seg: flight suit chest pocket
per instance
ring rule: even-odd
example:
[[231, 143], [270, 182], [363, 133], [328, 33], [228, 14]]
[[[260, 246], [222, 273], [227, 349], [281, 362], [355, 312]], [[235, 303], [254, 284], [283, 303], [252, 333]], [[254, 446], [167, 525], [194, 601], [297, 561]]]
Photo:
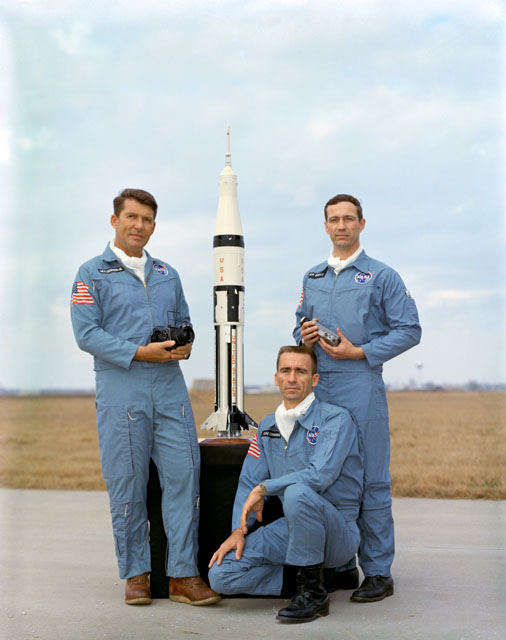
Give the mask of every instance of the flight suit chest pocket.
[[140, 280], [129, 274], [121, 273], [107, 279], [98, 280], [95, 284], [99, 292], [100, 301], [103, 311], [104, 317], [114, 316], [116, 318], [130, 313], [146, 302], [146, 295], [144, 287]]
[[300, 444], [297, 446], [288, 446], [286, 453], [286, 472], [298, 471], [307, 466], [312, 451], [309, 445], [305, 446], [305, 444]]
[[167, 326], [169, 323], [178, 325], [183, 319], [172, 317], [180, 310], [177, 308], [176, 279], [170, 276], [162, 277], [159, 276], [157, 279], [150, 278], [148, 285], [148, 292], [150, 303], [157, 317], [155, 321], [156, 326]]
[[262, 445], [268, 464], [269, 468], [274, 476], [282, 475], [285, 473], [286, 457], [286, 442], [281, 436], [278, 438], [270, 437], [266, 436], [261, 438]]
[[322, 294], [327, 295], [332, 288], [332, 282], [323, 277], [319, 279], [308, 279], [306, 283], [306, 291], [312, 294]]
[[364, 323], [368, 315], [377, 308], [381, 300], [381, 286], [376, 284], [368, 283], [336, 291], [332, 298], [330, 313], [334, 317], [338, 318], [340, 322], [348, 327], [358, 323], [359, 326]]
[[109, 406], [97, 405], [97, 423], [102, 472], [105, 479], [128, 476], [134, 474], [131, 435], [131, 419], [128, 410], [125, 406]]

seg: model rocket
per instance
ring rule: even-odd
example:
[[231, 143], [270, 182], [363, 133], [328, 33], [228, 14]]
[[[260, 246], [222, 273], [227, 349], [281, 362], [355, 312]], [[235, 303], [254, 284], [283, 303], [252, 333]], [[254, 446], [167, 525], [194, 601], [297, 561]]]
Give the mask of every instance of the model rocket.
[[231, 166], [230, 141], [230, 128], [227, 124], [225, 166], [220, 175], [219, 182], [219, 198], [213, 242], [214, 266], [214, 288], [215, 370], [215, 410], [203, 424], [202, 428], [217, 430], [220, 437], [233, 437], [240, 435], [241, 429], [258, 426], [244, 411], [244, 364], [243, 360], [244, 298], [244, 242], [237, 197], [237, 177]]

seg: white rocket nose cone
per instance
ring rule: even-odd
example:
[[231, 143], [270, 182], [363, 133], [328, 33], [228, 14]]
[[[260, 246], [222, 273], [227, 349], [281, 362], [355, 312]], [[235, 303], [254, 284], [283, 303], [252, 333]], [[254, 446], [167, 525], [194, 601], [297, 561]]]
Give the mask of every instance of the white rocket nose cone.
[[243, 235], [237, 197], [237, 177], [232, 168], [230, 162], [230, 154], [228, 153], [226, 159], [226, 165], [220, 174], [219, 183], [219, 198], [215, 230], [214, 235]]

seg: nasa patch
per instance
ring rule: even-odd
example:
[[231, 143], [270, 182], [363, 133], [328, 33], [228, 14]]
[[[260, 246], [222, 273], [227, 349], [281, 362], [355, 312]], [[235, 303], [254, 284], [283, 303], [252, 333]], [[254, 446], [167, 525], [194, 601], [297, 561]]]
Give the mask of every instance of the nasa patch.
[[313, 426], [308, 432], [306, 438], [309, 444], [314, 445], [316, 444], [319, 433], [320, 430], [318, 426]]
[[166, 264], [155, 263], [154, 262], [153, 267], [159, 274], [163, 276], [167, 276], [168, 274], [168, 270]]
[[355, 275], [355, 282], [359, 284], [363, 284], [369, 281], [372, 277], [374, 273], [375, 272], [364, 273], [366, 272], [360, 272]]

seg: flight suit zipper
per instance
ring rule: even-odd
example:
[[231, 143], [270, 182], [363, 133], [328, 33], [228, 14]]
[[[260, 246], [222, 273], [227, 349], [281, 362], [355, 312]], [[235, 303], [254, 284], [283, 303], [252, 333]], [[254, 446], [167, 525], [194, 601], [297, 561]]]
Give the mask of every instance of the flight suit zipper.
[[151, 263], [149, 270], [145, 277], [144, 281], [138, 276], [130, 268], [125, 266], [128, 273], [142, 284], [144, 288], [148, 304], [150, 319], [151, 317], [151, 333], [154, 327], [154, 322], [153, 315], [151, 307], [149, 293], [147, 287], [147, 281], [151, 272], [153, 267], [153, 263]]

